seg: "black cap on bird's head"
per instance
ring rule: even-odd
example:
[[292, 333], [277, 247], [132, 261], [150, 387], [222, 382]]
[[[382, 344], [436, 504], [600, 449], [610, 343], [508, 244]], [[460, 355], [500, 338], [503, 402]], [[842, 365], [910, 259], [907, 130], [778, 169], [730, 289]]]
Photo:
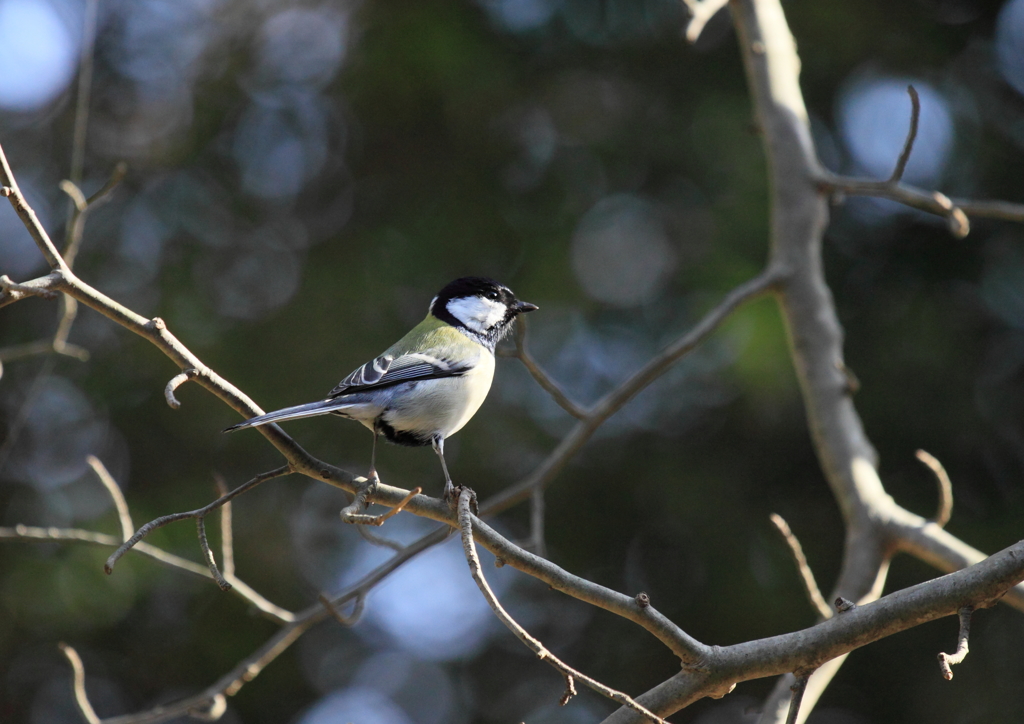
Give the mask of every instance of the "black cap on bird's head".
[[491, 279], [482, 277], [464, 277], [455, 280], [444, 287], [431, 302], [430, 311], [435, 317], [480, 337], [491, 347], [506, 333], [517, 315], [536, 310], [536, 305], [518, 300], [509, 288]]

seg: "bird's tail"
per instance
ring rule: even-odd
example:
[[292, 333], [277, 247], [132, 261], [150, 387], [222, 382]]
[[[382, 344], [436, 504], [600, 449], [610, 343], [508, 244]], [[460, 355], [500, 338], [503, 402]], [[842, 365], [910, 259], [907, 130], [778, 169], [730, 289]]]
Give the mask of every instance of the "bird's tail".
[[288, 407], [249, 419], [226, 428], [222, 432], [229, 432], [247, 428], [260, 426], [266, 424], [326, 414], [346, 406], [337, 399], [325, 399], [325, 400]]

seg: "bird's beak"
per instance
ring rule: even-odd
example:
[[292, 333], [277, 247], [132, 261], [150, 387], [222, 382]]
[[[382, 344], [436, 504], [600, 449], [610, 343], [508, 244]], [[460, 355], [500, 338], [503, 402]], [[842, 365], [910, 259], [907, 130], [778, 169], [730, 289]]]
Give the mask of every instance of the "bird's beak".
[[515, 310], [517, 314], [522, 313], [534, 311], [540, 308], [536, 305], [528, 302], [518, 301], [515, 306]]

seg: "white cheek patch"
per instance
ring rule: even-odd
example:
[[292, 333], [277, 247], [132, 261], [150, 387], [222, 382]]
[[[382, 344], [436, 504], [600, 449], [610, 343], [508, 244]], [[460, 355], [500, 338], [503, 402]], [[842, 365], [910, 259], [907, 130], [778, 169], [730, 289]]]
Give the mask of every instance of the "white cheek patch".
[[463, 297], [450, 300], [447, 304], [447, 310], [468, 328], [476, 333], [485, 333], [501, 322], [505, 317], [507, 312], [507, 306], [501, 302], [480, 297]]

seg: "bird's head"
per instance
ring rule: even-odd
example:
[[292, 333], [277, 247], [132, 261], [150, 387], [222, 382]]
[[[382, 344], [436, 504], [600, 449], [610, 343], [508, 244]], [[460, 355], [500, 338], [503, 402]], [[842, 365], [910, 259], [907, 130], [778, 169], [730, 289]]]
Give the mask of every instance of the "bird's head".
[[536, 305], [518, 300], [509, 288], [491, 279], [479, 277], [463, 277], [448, 284], [435, 296], [430, 305], [430, 311], [435, 317], [483, 338], [492, 346], [507, 333], [512, 322], [519, 314], [536, 310]]

